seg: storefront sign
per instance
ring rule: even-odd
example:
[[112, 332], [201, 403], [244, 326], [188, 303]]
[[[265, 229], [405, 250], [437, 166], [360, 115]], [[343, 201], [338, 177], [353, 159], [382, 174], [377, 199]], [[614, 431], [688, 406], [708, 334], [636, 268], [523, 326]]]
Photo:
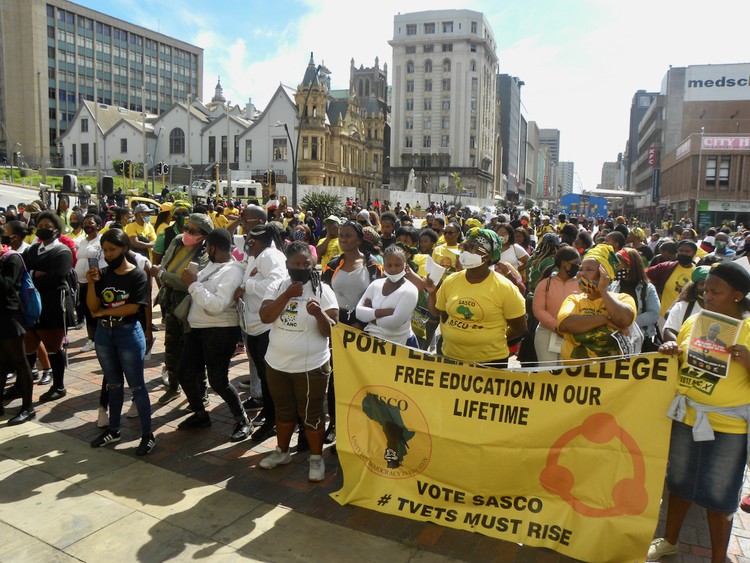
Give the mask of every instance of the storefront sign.
[[701, 146], [703, 150], [717, 150], [740, 151], [750, 151], [750, 136], [703, 136]]
[[688, 138], [688, 140], [681, 144], [676, 150], [676, 159], [678, 160], [690, 152], [691, 146], [692, 138]]
[[750, 212], [750, 202], [744, 201], [726, 202], [728, 201], [713, 201], [701, 200], [699, 207], [699, 211], [739, 212]]

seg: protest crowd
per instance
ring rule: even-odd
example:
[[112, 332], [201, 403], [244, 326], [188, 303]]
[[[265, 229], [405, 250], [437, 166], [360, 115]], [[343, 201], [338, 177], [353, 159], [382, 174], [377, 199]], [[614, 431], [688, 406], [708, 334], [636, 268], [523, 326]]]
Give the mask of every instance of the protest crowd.
[[[190, 406], [178, 429], [192, 433], [211, 426], [209, 389], [226, 403], [236, 423], [229, 440], [261, 442], [276, 436], [277, 448], [259, 463], [265, 471], [291, 462], [291, 442], [297, 432], [297, 452], [309, 450], [309, 481], [323, 481], [325, 444], [335, 453], [336, 423], [334, 380], [347, 374], [336, 373], [329, 340], [332, 325], [343, 323], [381, 339], [463, 361], [498, 367], [546, 367], [650, 352], [678, 356], [681, 374], [669, 415], [673, 420], [667, 475], [668, 499], [665, 536], [651, 543], [649, 561], [677, 553], [680, 527], [693, 502], [707, 511], [714, 561], [724, 561], [736, 508], [750, 511], [750, 499], [739, 499], [746, 461], [750, 394], [750, 264], [750, 233], [741, 225], [718, 225], [698, 233], [689, 219], [646, 225], [624, 217], [547, 216], [539, 209], [474, 210], [437, 202], [416, 209], [387, 202], [346, 200], [336, 212], [322, 216], [314, 210], [292, 209], [272, 193], [268, 202], [208, 200], [204, 205], [166, 197], [158, 209], [139, 202], [75, 206], [63, 195], [52, 209], [40, 200], [0, 209], [0, 393], [0, 415], [11, 404], [7, 424], [18, 425], [35, 418], [34, 402], [58, 401], [66, 396], [65, 375], [70, 330], [86, 331], [81, 353], [95, 354], [103, 373], [99, 395], [99, 436], [90, 443], [97, 448], [120, 441], [121, 417], [138, 418], [142, 436], [135, 454], [148, 455], [156, 446], [143, 367], [156, 337], [164, 340], [163, 393], [153, 400], [164, 406], [184, 396]], [[706, 362], [718, 371], [696, 370], [687, 350], [694, 332], [699, 330]], [[249, 378], [230, 381], [230, 361], [237, 353], [247, 354]], [[722, 336], [727, 325], [737, 334], [731, 341]]]

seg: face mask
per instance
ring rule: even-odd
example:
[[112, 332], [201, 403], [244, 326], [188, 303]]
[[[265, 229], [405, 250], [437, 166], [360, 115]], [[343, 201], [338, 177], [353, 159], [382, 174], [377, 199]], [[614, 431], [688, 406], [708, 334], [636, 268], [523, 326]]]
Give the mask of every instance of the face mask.
[[574, 264], [572, 265], [571, 265], [568, 271], [568, 276], [573, 279], [576, 275], [579, 269], [579, 264]]
[[105, 257], [105, 261], [110, 269], [115, 270], [120, 267], [120, 266], [123, 262], [125, 258], [125, 253], [123, 253], [113, 260], [107, 260]]
[[36, 235], [40, 240], [44, 241], [48, 241], [54, 237], [54, 230], [45, 228], [41, 228], [36, 230]]
[[392, 274], [384, 273], [387, 278], [387, 279], [394, 283], [398, 282], [406, 275], [406, 271], [402, 271], [397, 274]]
[[145, 223], [150, 223], [151, 221], [151, 216], [146, 216], [143, 218]]
[[727, 247], [727, 242], [723, 241], [716, 241], [716, 250], [721, 251], [725, 250]]
[[297, 241], [303, 240], [305, 236], [305, 232], [303, 231], [294, 231], [293, 234], [293, 238], [296, 242]]
[[80, 223], [71, 223], [70, 225], [71, 229], [76, 230], [81, 227]]
[[685, 267], [691, 266], [693, 262], [693, 258], [689, 256], [683, 255], [678, 255], [677, 258], [678, 263], [682, 266]]
[[10, 246], [11, 242], [10, 237], [8, 236], [2, 236], [4, 237], [0, 237], [0, 244], [7, 246]]
[[188, 233], [183, 233], [183, 243], [187, 246], [192, 246], [196, 245], [200, 243], [202, 239], [202, 235], [195, 235]]
[[83, 227], [83, 231], [88, 234], [91, 234], [96, 232], [97, 230], [95, 226], [88, 225]]
[[598, 284], [587, 279], [582, 277], [583, 278], [578, 278], [579, 289], [584, 293], [589, 294], [595, 293], [598, 289]]
[[305, 283], [311, 279], [312, 269], [304, 268], [306, 269], [288, 269], [289, 276], [292, 282], [298, 282]]
[[462, 251], [459, 255], [459, 261], [461, 265], [465, 269], [472, 269], [481, 266], [483, 262], [482, 256], [466, 251]]
[[499, 238], [502, 244], [505, 245], [509, 240], [509, 236], [499, 236]]
[[629, 269], [619, 269], [621, 270], [617, 270], [615, 275], [615, 279], [618, 280], [622, 281], [626, 279], [629, 273]]

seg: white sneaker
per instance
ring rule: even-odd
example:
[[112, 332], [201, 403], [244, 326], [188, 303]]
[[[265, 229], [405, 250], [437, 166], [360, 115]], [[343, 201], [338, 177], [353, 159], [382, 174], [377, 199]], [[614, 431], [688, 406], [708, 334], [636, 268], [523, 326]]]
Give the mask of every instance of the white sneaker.
[[325, 480], [325, 463], [321, 455], [311, 455], [309, 461], [310, 466], [309, 471], [308, 480], [312, 482], [319, 482]]
[[136, 403], [133, 401], [131, 401], [129, 408], [126, 414], [126, 418], [133, 418], [138, 417], [139, 414], [138, 411]]
[[168, 372], [166, 366], [163, 366], [161, 374], [161, 378], [164, 385], [164, 386], [168, 386], [169, 384]]
[[276, 447], [275, 451], [270, 454], [262, 460], [260, 461], [259, 466], [264, 469], [273, 469], [279, 465], [283, 465], [287, 464], [291, 462], [291, 455], [289, 451], [285, 452], [281, 452], [280, 448]]
[[82, 353], [83, 352], [89, 352], [95, 349], [95, 345], [94, 341], [89, 339], [81, 348]]
[[671, 544], [664, 538], [659, 538], [652, 541], [649, 548], [646, 560], [650, 562], [658, 561], [663, 557], [677, 554], [679, 543], [675, 544]]
[[106, 408], [99, 406], [98, 410], [97, 427], [102, 428], [106, 428], [109, 424], [109, 420]]

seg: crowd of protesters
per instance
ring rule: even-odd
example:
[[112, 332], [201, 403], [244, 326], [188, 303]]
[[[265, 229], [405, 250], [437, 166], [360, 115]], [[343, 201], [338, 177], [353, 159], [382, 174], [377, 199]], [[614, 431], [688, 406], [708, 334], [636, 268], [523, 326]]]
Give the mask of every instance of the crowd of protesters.
[[[165, 406], [185, 393], [190, 413], [177, 427], [191, 433], [211, 425], [209, 388], [226, 403], [236, 423], [229, 440], [261, 442], [276, 435], [276, 449], [259, 464], [269, 470], [291, 461], [291, 440], [298, 427], [297, 452], [310, 450], [309, 480], [320, 481], [325, 478], [324, 444], [335, 453], [336, 425], [333, 359], [329, 339], [331, 326], [341, 322], [382, 339], [463, 360], [501, 368], [511, 365], [542, 367], [650, 352], [679, 356], [682, 376], [678, 385], [667, 478], [670, 493], [665, 536], [652, 543], [649, 560], [676, 553], [680, 527], [692, 502], [707, 510], [715, 562], [724, 559], [746, 461], [750, 386], [750, 300], [750, 275], [745, 257], [750, 257], [750, 233], [741, 225], [719, 225], [698, 233], [687, 219], [647, 225], [621, 217], [551, 216], [536, 209], [473, 210], [444, 203], [416, 206], [346, 199], [340, 210], [324, 214], [286, 207], [273, 194], [266, 202], [212, 201], [195, 206], [184, 200], [165, 202], [157, 209], [140, 204], [74, 206], [63, 196], [54, 210], [39, 201], [11, 206], [0, 212], [0, 353], [0, 390], [5, 404], [20, 398], [20, 407], [7, 424], [21, 424], [34, 418], [34, 385], [47, 387], [38, 402], [64, 399], [68, 330], [86, 329], [82, 353], [95, 353], [103, 372], [98, 421], [103, 433], [90, 443], [96, 448], [119, 441], [125, 383], [133, 399], [125, 416], [139, 418], [142, 437], [136, 453], [145, 456], [156, 446], [144, 370], [156, 333], [164, 338], [163, 393], [156, 401]], [[705, 310], [741, 320], [739, 339], [727, 349], [733, 359], [727, 378], [719, 380], [686, 369], [686, 344], [697, 315]], [[24, 323], [21, 283], [27, 271], [41, 299], [41, 316], [32, 324]], [[250, 377], [233, 383], [229, 376], [231, 358], [241, 351], [247, 354]], [[713, 440], [695, 439], [697, 426], [713, 428]]]

